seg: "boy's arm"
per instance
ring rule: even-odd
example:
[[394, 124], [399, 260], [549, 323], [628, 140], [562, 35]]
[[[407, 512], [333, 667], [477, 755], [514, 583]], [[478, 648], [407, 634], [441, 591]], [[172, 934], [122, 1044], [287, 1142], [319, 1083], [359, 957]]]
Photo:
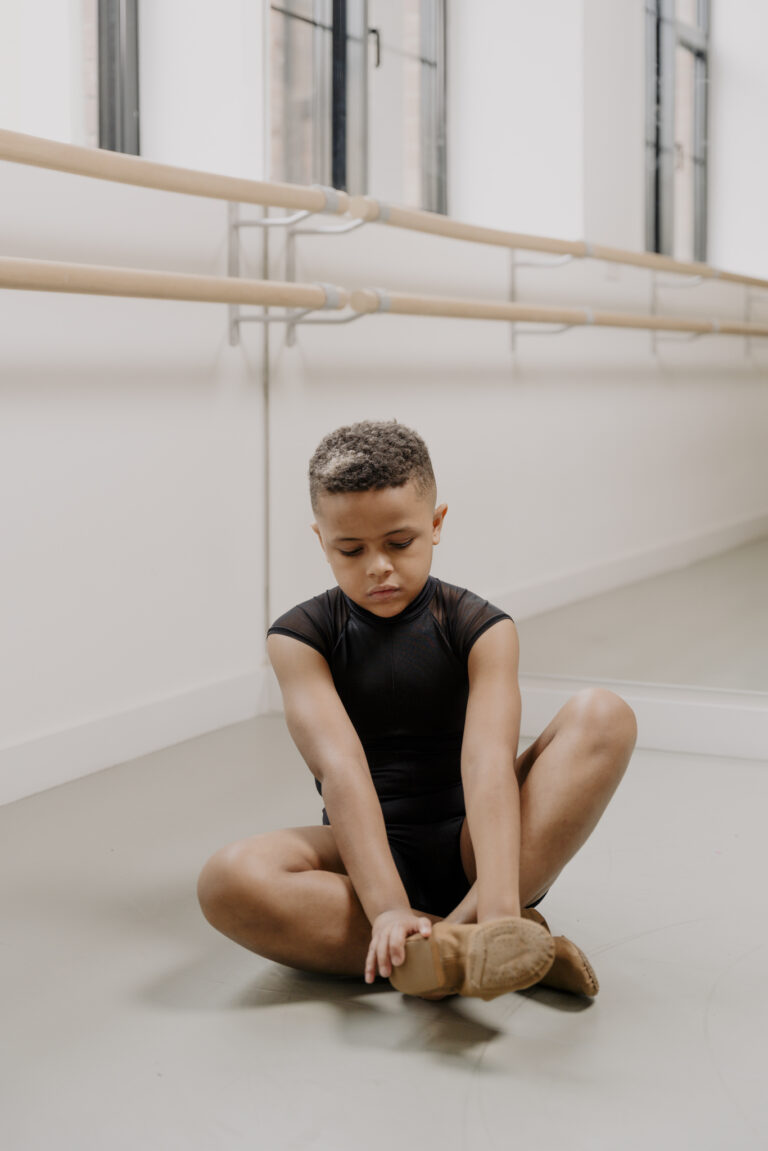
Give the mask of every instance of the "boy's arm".
[[408, 910], [411, 905], [389, 848], [383, 816], [362, 745], [335, 688], [328, 663], [320, 653], [297, 639], [273, 633], [267, 640], [268, 654], [281, 686], [288, 729], [299, 751], [313, 774], [322, 784], [324, 801], [342, 860], [367, 917], [371, 923], [382, 913], [394, 909]]
[[468, 822], [477, 866], [478, 921], [484, 918], [519, 914], [520, 800], [515, 768], [521, 716], [521, 699], [518, 678], [519, 648], [517, 630], [513, 621], [504, 619], [490, 627], [475, 643], [469, 652], [468, 667], [470, 686], [462, 748], [461, 768]]

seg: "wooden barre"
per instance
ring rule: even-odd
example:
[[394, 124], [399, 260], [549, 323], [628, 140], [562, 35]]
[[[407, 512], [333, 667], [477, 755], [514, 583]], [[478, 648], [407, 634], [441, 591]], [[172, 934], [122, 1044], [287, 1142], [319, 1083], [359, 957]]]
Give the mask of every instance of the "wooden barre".
[[167, 191], [237, 202], [279, 207], [295, 211], [342, 213], [370, 222], [379, 220], [393, 226], [466, 241], [517, 249], [595, 259], [657, 271], [720, 280], [757, 288], [768, 288], [768, 280], [727, 272], [699, 262], [684, 262], [654, 253], [638, 252], [589, 243], [512, 232], [461, 222], [435, 213], [384, 204], [369, 196], [350, 196], [344, 191], [239, 178], [164, 164], [121, 153], [69, 144], [0, 128], [0, 159], [74, 174]]
[[351, 292], [350, 305], [357, 312], [370, 314], [382, 312], [404, 315], [479, 319], [554, 324], [572, 326], [594, 326], [710, 334], [716, 333], [734, 335], [768, 337], [768, 324], [667, 317], [633, 313], [618, 313], [581, 308], [568, 308], [454, 298], [420, 296], [366, 289]]
[[139, 269], [73, 264], [0, 256], [0, 289], [40, 291], [276, 307], [338, 310], [348, 305], [359, 314], [386, 312], [405, 315], [479, 319], [581, 326], [595, 326], [695, 333], [768, 337], [768, 324], [617, 313], [580, 308], [567, 308], [506, 302], [422, 296], [363, 289], [350, 292], [332, 285], [303, 284], [152, 271]]
[[727, 281], [758, 288], [768, 288], [768, 280], [722, 271], [704, 263], [679, 261], [656, 253], [636, 252], [580, 241], [572, 241], [506, 231], [454, 220], [449, 217], [420, 210], [382, 204], [372, 197], [354, 196], [349, 200], [348, 213], [355, 218], [370, 222], [379, 221], [392, 226], [450, 238], [496, 246], [583, 258], [592, 258], [614, 263], [640, 267], [650, 270]]
[[349, 198], [346, 192], [334, 191], [330, 206], [325, 189], [239, 178], [164, 164], [117, 152], [68, 144], [0, 128], [0, 159], [90, 177], [162, 190], [236, 202], [272, 206], [318, 213], [326, 211], [341, 213], [346, 211]]
[[0, 288], [113, 296], [313, 309], [342, 308], [348, 303], [349, 293], [335, 287], [330, 295], [322, 285], [289, 283], [90, 265], [71, 264], [28, 259], [0, 257]]

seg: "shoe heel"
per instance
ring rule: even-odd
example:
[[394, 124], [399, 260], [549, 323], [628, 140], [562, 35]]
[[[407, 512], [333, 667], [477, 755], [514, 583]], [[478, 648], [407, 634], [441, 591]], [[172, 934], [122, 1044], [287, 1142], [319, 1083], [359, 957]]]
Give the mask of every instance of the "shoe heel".
[[445, 981], [443, 967], [438, 948], [432, 937], [425, 937], [413, 934], [405, 939], [405, 959], [402, 965], [394, 967], [389, 978], [392, 985], [402, 993], [418, 995], [444, 990]]

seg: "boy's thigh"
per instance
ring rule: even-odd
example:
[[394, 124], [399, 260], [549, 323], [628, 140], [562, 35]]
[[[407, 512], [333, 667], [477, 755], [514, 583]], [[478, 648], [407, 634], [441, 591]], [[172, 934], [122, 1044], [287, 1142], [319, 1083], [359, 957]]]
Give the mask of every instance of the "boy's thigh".
[[231, 844], [219, 853], [231, 865], [246, 865], [251, 869], [293, 872], [308, 870], [323, 870], [346, 875], [346, 870], [340, 855], [332, 828], [328, 826], [313, 825], [277, 830], [249, 837]]

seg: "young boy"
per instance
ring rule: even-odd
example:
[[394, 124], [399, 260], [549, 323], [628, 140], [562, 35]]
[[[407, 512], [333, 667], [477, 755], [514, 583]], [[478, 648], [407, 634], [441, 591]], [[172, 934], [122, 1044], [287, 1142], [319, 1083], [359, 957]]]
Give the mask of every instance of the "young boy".
[[574, 695], [528, 749], [517, 757], [521, 710], [517, 630], [510, 616], [478, 596], [430, 575], [434, 547], [439, 541], [448, 505], [436, 503], [436, 485], [428, 451], [420, 435], [396, 422], [364, 422], [337, 429], [322, 440], [310, 463], [310, 491], [317, 535], [338, 586], [293, 608], [269, 627], [268, 652], [283, 693], [287, 725], [325, 803], [322, 825], [271, 832], [232, 844], [211, 857], [199, 878], [198, 893], [205, 918], [232, 940], [281, 964], [318, 972], [388, 977], [398, 989], [430, 999], [457, 993], [488, 998], [538, 982], [593, 996], [598, 984], [585, 956], [562, 936], [553, 940], [542, 917], [532, 909], [592, 832], [627, 768], [637, 734], [634, 714], [625, 702], [608, 690], [589, 689]]

